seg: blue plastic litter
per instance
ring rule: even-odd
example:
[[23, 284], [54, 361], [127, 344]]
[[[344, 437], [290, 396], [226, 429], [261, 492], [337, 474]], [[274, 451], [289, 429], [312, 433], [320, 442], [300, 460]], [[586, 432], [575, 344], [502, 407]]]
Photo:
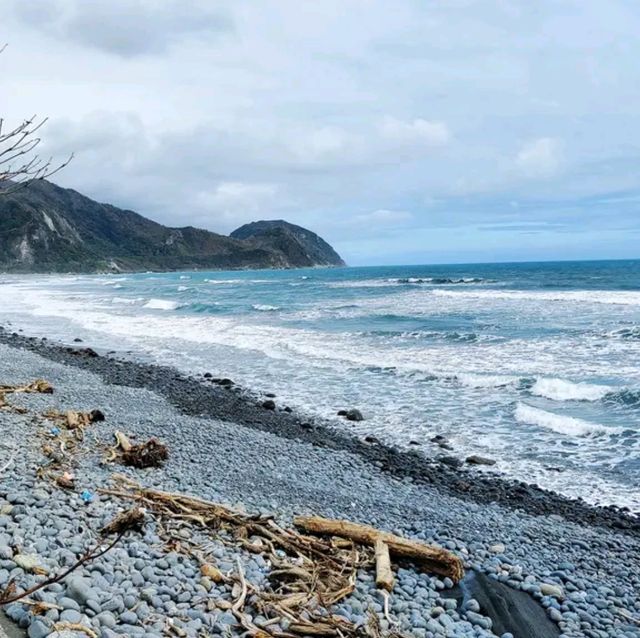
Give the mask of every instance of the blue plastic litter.
[[82, 491], [81, 495], [80, 495], [82, 500], [86, 503], [92, 502], [93, 498], [93, 494], [88, 490], [86, 489]]
[[59, 435], [61, 430], [57, 427], [56, 426], [52, 427], [50, 431], [52, 435], [56, 436]]

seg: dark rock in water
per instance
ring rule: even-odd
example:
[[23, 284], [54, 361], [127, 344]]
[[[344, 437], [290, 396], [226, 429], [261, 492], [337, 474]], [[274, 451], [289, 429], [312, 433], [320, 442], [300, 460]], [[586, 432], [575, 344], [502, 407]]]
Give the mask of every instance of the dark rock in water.
[[439, 462], [453, 468], [459, 468], [463, 464], [462, 460], [457, 457], [453, 456], [443, 456], [438, 458]]
[[289, 406], [285, 406], [283, 409], [284, 412], [291, 413], [293, 412], [292, 408]]
[[381, 442], [376, 437], [371, 435], [368, 435], [364, 437], [364, 441], [367, 443], [374, 444], [378, 444]]
[[275, 402], [273, 400], [269, 399], [268, 399], [261, 404], [264, 409], [271, 410], [275, 410], [276, 406]]
[[300, 422], [300, 427], [306, 430], [313, 430], [314, 428], [312, 424], [308, 422], [302, 422], [301, 424]]
[[410, 440], [409, 443], [409, 445], [414, 446], [418, 446], [419, 444], [419, 442], [414, 440]]
[[453, 588], [442, 593], [447, 597], [457, 599], [460, 607], [467, 600], [474, 599], [479, 603], [480, 613], [492, 619], [492, 632], [498, 636], [508, 633], [512, 634], [514, 638], [557, 638], [560, 634], [559, 628], [548, 618], [543, 607], [536, 602], [534, 598], [524, 592], [513, 589], [504, 584], [489, 578], [480, 572], [469, 571], [463, 580]]
[[212, 378], [211, 381], [221, 386], [231, 387], [231, 386], [235, 385], [233, 381], [231, 379], [227, 378]]
[[343, 416], [343, 417], [347, 415], [347, 410], [339, 410], [337, 413], [338, 416]]
[[209, 372], [205, 372], [207, 373], [204, 373], [203, 377], [207, 379], [212, 379], [213, 377], [213, 375]]
[[476, 465], [484, 465], [491, 466], [496, 464], [496, 460], [476, 455], [472, 455], [466, 458], [466, 463]]
[[363, 421], [364, 417], [360, 411], [356, 409], [350, 409], [348, 410], [340, 410], [338, 413], [339, 416], [344, 416], [347, 420], [352, 421]]
[[430, 443], [431, 442], [436, 444], [443, 449], [451, 451], [455, 448], [451, 445], [446, 437], [442, 435], [436, 435], [430, 439]]
[[84, 341], [81, 338], [77, 337], [76, 339], [75, 337], [73, 341], [76, 343], [81, 343]]
[[270, 393], [265, 393], [264, 397], [265, 395], [268, 398], [276, 398], [276, 394], [269, 392]]

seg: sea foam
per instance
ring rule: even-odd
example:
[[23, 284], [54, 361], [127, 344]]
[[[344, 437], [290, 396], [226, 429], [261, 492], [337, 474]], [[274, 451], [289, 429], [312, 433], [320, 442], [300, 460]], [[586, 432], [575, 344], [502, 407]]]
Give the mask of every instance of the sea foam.
[[600, 424], [589, 422], [578, 418], [565, 415], [561, 415], [550, 412], [519, 402], [516, 407], [514, 414], [517, 421], [555, 431], [560, 434], [571, 436], [583, 436], [596, 433], [600, 433], [609, 431], [609, 429]]
[[613, 390], [609, 386], [586, 383], [576, 383], [557, 378], [539, 378], [531, 388], [531, 394], [547, 398], [556, 401], [597, 401], [603, 398]]
[[178, 302], [164, 299], [149, 299], [144, 305], [143, 307], [149, 309], [166, 310], [168, 311], [177, 309], [180, 305]]

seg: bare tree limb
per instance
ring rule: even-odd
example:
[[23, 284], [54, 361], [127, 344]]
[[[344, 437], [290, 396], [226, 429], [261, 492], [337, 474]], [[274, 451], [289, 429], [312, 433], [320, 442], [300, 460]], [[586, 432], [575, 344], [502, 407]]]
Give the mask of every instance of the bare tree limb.
[[[5, 131], [5, 119], [0, 117], [0, 195], [11, 192], [33, 180], [41, 180], [50, 177], [67, 166], [73, 157], [72, 153], [62, 164], [55, 164], [52, 158], [43, 158], [36, 151], [42, 140], [37, 133], [44, 126], [48, 119], [33, 115], [11, 129]], [[1, 54], [8, 45], [5, 44], [0, 47]]]

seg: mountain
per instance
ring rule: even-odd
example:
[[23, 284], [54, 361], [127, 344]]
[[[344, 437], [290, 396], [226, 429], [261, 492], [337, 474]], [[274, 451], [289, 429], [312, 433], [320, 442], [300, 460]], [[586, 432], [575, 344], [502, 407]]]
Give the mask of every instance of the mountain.
[[229, 237], [193, 227], [172, 228], [161, 225], [134, 212], [94, 201], [73, 190], [63, 188], [42, 179], [10, 192], [0, 190], [0, 272], [91, 272], [202, 269], [236, 269], [291, 268], [325, 265], [343, 265], [342, 260], [329, 245], [313, 233], [302, 228], [281, 222], [269, 232], [245, 237]]
[[232, 232], [230, 236], [235, 239], [242, 240], [251, 240], [257, 245], [285, 251], [299, 263], [304, 263], [309, 266], [317, 265], [326, 266], [345, 266], [344, 262], [334, 249], [318, 235], [302, 227], [287, 222], [283, 220], [274, 220], [270, 221], [259, 221], [246, 224]]

